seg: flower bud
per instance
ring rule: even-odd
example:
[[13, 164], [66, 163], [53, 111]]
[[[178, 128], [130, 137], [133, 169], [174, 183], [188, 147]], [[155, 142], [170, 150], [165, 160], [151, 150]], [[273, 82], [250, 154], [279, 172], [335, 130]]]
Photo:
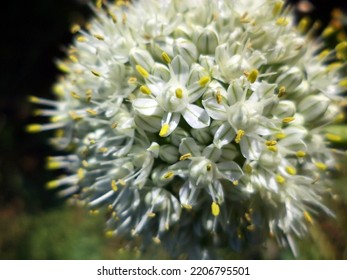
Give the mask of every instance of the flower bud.
[[316, 119], [318, 117], [324, 115], [329, 105], [330, 101], [328, 98], [323, 95], [311, 95], [306, 97], [299, 103], [298, 107], [298, 111], [304, 116], [306, 122], [307, 121], [312, 121]]
[[167, 144], [161, 146], [160, 149], [159, 155], [162, 160], [165, 161], [170, 164], [177, 162], [179, 157], [178, 151], [176, 146], [171, 145]]
[[295, 67], [285, 67], [281, 69], [282, 74], [276, 79], [276, 83], [281, 87], [283, 86], [287, 89], [285, 91], [289, 93], [293, 91], [299, 86], [303, 79], [303, 75], [301, 70], [299, 68]]
[[198, 49], [201, 54], [214, 54], [217, 47], [219, 43], [218, 35], [217, 34], [213, 29], [209, 28], [206, 28], [195, 34], [195, 42]]

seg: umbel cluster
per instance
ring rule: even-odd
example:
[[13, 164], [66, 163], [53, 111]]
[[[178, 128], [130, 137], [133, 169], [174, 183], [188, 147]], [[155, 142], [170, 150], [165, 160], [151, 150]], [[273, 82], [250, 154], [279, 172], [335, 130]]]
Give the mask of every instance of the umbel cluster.
[[63, 74], [54, 87], [55, 101], [32, 97], [31, 102], [43, 105], [36, 113], [49, 118], [47, 124], [33, 124], [26, 127], [29, 132], [54, 130], [54, 137], [49, 141], [66, 155], [50, 157], [47, 164], [50, 169], [61, 169], [65, 176], [47, 183], [48, 189], [57, 189], [60, 195], [79, 197], [93, 213], [106, 208], [108, 213], [106, 235], [141, 236], [142, 244], [161, 243], [175, 256], [185, 253], [192, 257], [208, 257], [212, 249], [222, 245], [238, 250], [257, 244], [270, 235], [282, 245], [291, 245], [294, 251], [294, 237], [305, 235], [316, 214], [321, 211], [331, 214], [321, 200], [329, 185], [329, 175], [336, 167], [335, 152], [329, 146], [330, 141], [339, 141], [338, 136], [324, 132], [324, 127], [343, 118], [339, 108], [340, 94], [347, 82], [338, 75], [342, 63], [330, 61], [347, 50], [347, 42], [340, 43], [334, 50], [323, 50], [313, 39], [304, 21], [296, 28], [291, 10], [283, 1], [273, 0], [189, 0], [141, 0], [130, 3], [122, 0], [112, 4], [98, 1], [94, 7], [94, 17], [85, 27], [73, 26], [75, 40], [68, 50], [66, 59], [57, 63]]

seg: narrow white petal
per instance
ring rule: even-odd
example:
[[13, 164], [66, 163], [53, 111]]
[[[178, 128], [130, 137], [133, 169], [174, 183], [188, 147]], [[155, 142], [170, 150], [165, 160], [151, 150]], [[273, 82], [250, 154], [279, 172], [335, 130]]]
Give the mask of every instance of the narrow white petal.
[[190, 104], [188, 104], [186, 108], [182, 113], [183, 117], [190, 126], [197, 129], [202, 128], [209, 126], [210, 122], [210, 118], [207, 113], [204, 109], [196, 105]]
[[230, 125], [228, 122], [226, 122], [221, 125], [220, 125], [215, 134], [214, 139], [214, 144], [219, 148], [223, 147], [225, 145], [230, 143], [234, 138], [236, 134], [234, 130]]
[[190, 137], [187, 137], [182, 140], [180, 145], [179, 147], [179, 151], [181, 155], [190, 153], [193, 156], [200, 156], [200, 150], [194, 139]]
[[214, 162], [218, 161], [220, 157], [222, 152], [221, 149], [220, 149], [213, 144], [211, 144], [204, 149], [202, 155]]
[[229, 105], [232, 105], [242, 100], [244, 95], [244, 91], [237, 81], [233, 81], [229, 86], [227, 90], [228, 99], [229, 101]]
[[133, 108], [139, 113], [146, 116], [158, 115], [159, 114], [163, 111], [162, 110], [159, 105], [155, 100], [148, 98], [138, 98], [132, 102]]
[[171, 75], [174, 76], [176, 76], [177, 80], [181, 85], [185, 85], [187, 81], [189, 73], [189, 67], [188, 65], [181, 56], [177, 55], [172, 61], [170, 65], [171, 66], [170, 69], [172, 73]]
[[241, 152], [244, 157], [249, 160], [254, 160], [258, 159], [260, 154], [262, 150], [262, 146], [260, 142], [257, 140], [251, 137], [245, 135], [241, 140], [240, 143]]
[[202, 103], [208, 114], [212, 119], [219, 120], [226, 120], [227, 118], [226, 109], [224, 105], [218, 103], [216, 99], [217, 98], [212, 97], [205, 100], [203, 100]]
[[222, 176], [226, 179], [232, 182], [235, 181], [239, 180], [243, 174], [243, 172], [239, 165], [233, 161], [229, 161], [227, 162], [218, 163], [217, 166], [217, 167]]

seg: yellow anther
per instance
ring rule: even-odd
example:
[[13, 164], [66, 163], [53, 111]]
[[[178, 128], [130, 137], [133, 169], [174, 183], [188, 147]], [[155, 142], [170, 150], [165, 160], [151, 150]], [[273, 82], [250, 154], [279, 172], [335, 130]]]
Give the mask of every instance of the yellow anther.
[[145, 78], [148, 78], [149, 74], [146, 69], [145, 69], [141, 66], [140, 65], [136, 65], [136, 69], [141, 76]]
[[118, 188], [118, 187], [115, 180], [112, 180], [111, 183], [111, 187], [114, 192], [117, 192]]
[[161, 242], [161, 240], [157, 237], [153, 237], [152, 239], [155, 244], [160, 244]]
[[296, 152], [296, 156], [300, 158], [305, 157], [306, 156], [306, 152], [304, 151], [300, 150]]
[[88, 138], [90, 144], [93, 145], [97, 142], [96, 141], [94, 138]]
[[70, 29], [71, 33], [75, 34], [76, 33], [79, 31], [80, 31], [81, 27], [77, 24], [73, 24]]
[[295, 120], [295, 118], [293, 117], [287, 117], [282, 119], [282, 123], [285, 123], [286, 124], [291, 122]]
[[178, 159], [181, 161], [188, 159], [192, 157], [192, 154], [191, 153], [187, 153], [183, 155]]
[[204, 76], [200, 78], [199, 82], [198, 82], [201, 87], [205, 87], [211, 80], [212, 79], [208, 76]]
[[40, 101], [40, 99], [38, 97], [34, 96], [29, 96], [28, 98], [29, 102], [34, 103], [39, 103]]
[[87, 38], [84, 36], [79, 36], [75, 39], [79, 42], [87, 42]]
[[103, 0], [96, 0], [96, 6], [99, 10], [100, 9], [102, 8]]
[[239, 182], [238, 180], [234, 180], [233, 182], [232, 180], [232, 184], [235, 186], [238, 186]]
[[89, 210], [89, 214], [93, 216], [96, 216], [101, 212], [97, 209], [91, 209], [93, 210]]
[[93, 34], [94, 37], [99, 40], [103, 41], [105, 39], [102, 35], [98, 34]]
[[276, 24], [280, 26], [287, 26], [289, 24], [289, 20], [285, 17], [281, 17], [276, 20]]
[[70, 72], [70, 69], [68, 65], [62, 62], [60, 62], [57, 64], [57, 68], [61, 71], [66, 73]]
[[26, 131], [30, 133], [36, 133], [41, 131], [42, 129], [42, 125], [38, 124], [31, 124], [27, 126], [26, 127]]
[[334, 134], [330, 133], [326, 133], [325, 136], [329, 141], [336, 142], [341, 142], [342, 138], [341, 136]]
[[140, 87], [140, 91], [145, 94], [148, 95], [152, 94], [151, 93], [151, 90], [147, 87], [149, 86], [143, 85]]
[[108, 150], [108, 148], [106, 147], [102, 147], [97, 150], [102, 153], [106, 153]]
[[345, 115], [342, 113], [339, 114], [335, 117], [334, 122], [338, 123], [341, 122], [345, 120]]
[[77, 172], [77, 175], [80, 181], [81, 180], [84, 178], [85, 174], [85, 170], [83, 168], [79, 168]]
[[111, 17], [113, 22], [116, 23], [117, 23], [118, 19], [117, 21], [117, 17], [113, 12], [109, 11], [108, 12], [109, 16]]
[[245, 172], [249, 174], [252, 173], [252, 169], [251, 165], [247, 164], [246, 164], [244, 168]]
[[330, 64], [326, 67], [326, 71], [329, 72], [330, 72], [337, 69], [341, 68], [343, 65], [342, 63], [338, 62], [334, 62]]
[[148, 215], [147, 216], [150, 218], [153, 218], [157, 215], [155, 213], [151, 212], [150, 212], [146, 214]]
[[209, 162], [206, 166], [206, 170], [209, 171], [213, 170], [212, 169], [212, 164], [210, 163]]
[[171, 63], [171, 59], [167, 53], [165, 52], [164, 51], [161, 55], [161, 56], [163, 60], [166, 64], [170, 64]]
[[89, 166], [88, 162], [85, 160], [82, 161], [82, 166], [86, 168], [87, 167]]
[[278, 147], [276, 146], [267, 146], [267, 148], [269, 151], [276, 152], [278, 151]]
[[86, 112], [91, 115], [95, 115], [93, 116], [97, 115], [97, 111], [94, 110], [90, 108], [86, 109]]
[[309, 17], [305, 17], [303, 18], [302, 18], [298, 24], [298, 26], [297, 27], [300, 32], [303, 33], [307, 32], [308, 28], [309, 27], [311, 23], [311, 19]]
[[65, 134], [64, 130], [63, 129], [59, 129], [55, 131], [54, 135], [56, 138], [60, 138], [64, 136]]
[[173, 177], [174, 176], [174, 172], [170, 171], [166, 173], [163, 175], [164, 180], [165, 179], [169, 179]]
[[101, 76], [100, 72], [93, 70], [91, 70], [91, 72], [94, 76], [99, 77]]
[[191, 210], [192, 208], [192, 206], [188, 204], [181, 204], [182, 207], [188, 210]]
[[49, 169], [53, 170], [51, 169], [57, 169], [61, 168], [61, 163], [56, 161], [50, 161], [52, 160], [48, 161], [46, 164], [46, 168]]
[[41, 116], [43, 112], [41, 109], [36, 109], [33, 111], [33, 115], [36, 116]]
[[53, 180], [46, 183], [46, 188], [49, 189], [53, 189], [58, 187], [59, 185], [59, 181], [57, 180]]
[[64, 90], [64, 86], [61, 85], [61, 84], [58, 84], [54, 85], [52, 89], [54, 94], [58, 95], [59, 96], [64, 96], [65, 91]]
[[130, 77], [128, 80], [128, 84], [136, 84], [137, 82], [137, 78], [135, 77]]
[[285, 179], [284, 177], [278, 174], [275, 176], [275, 180], [280, 184], [284, 184], [286, 180]]
[[321, 51], [318, 56], [319, 59], [322, 60], [327, 57], [330, 53], [330, 50], [328, 49], [324, 49], [326, 50]]
[[270, 140], [265, 142], [266, 146], [273, 146], [277, 145], [277, 141], [273, 140]]
[[293, 166], [287, 166], [285, 169], [288, 174], [292, 175], [296, 175], [297, 171], [296, 170]]
[[76, 56], [72, 55], [70, 55], [69, 58], [73, 63], [78, 63], [78, 60]]
[[283, 97], [286, 93], [286, 88], [283, 86], [282, 85], [279, 89], [278, 96], [279, 98]]
[[177, 98], [181, 99], [183, 96], [183, 90], [181, 88], [177, 88], [175, 92]]
[[347, 87], [347, 79], [343, 79], [339, 82], [339, 86], [342, 87]]
[[327, 165], [321, 162], [315, 162], [314, 165], [319, 169], [323, 171], [327, 170], [328, 166], [327, 168]]
[[112, 123], [111, 127], [112, 129], [116, 129], [118, 127], [118, 123], [114, 122], [116, 123]]
[[259, 73], [257, 69], [253, 69], [248, 75], [247, 78], [250, 83], [254, 83], [257, 79], [259, 75]]
[[329, 26], [325, 28], [322, 33], [322, 37], [326, 38], [331, 36], [332, 34], [336, 32], [336, 30], [333, 26]]
[[215, 202], [214, 201], [211, 205], [211, 211], [213, 216], [217, 217], [220, 213], [220, 206]]
[[110, 231], [106, 231], [105, 233], [105, 237], [110, 238], [112, 238], [114, 235], [114, 231], [108, 230]]
[[122, 15], [122, 23], [125, 24], [126, 24], [127, 18], [127, 16], [124, 12]]
[[58, 115], [50, 117], [50, 122], [55, 123], [57, 123], [63, 120], [64, 118], [64, 117], [60, 115]]
[[245, 131], [243, 130], [238, 130], [237, 133], [235, 140], [236, 143], [240, 143], [240, 142], [242, 138], [245, 134]]
[[77, 93], [73, 92], [70, 93], [71, 97], [73, 97], [75, 99], [80, 99], [80, 97]]
[[313, 224], [313, 220], [310, 214], [306, 211], [303, 212], [304, 218], [308, 223]]
[[280, 140], [285, 138], [287, 135], [284, 133], [278, 133], [274, 135], [276, 136], [275, 137]]
[[168, 134], [170, 129], [169, 124], [165, 123], [166, 124], [163, 124], [159, 133], [159, 136], [162, 137], [166, 137]]
[[217, 90], [216, 96], [216, 100], [218, 104], [221, 104], [223, 99], [222, 94], [218, 91]]
[[347, 48], [347, 42], [345, 41], [343, 42], [342, 42], [336, 45], [335, 50], [338, 51], [346, 50]]
[[283, 1], [279, 1], [275, 3], [272, 11], [273, 16], [277, 16], [282, 10], [284, 3]]

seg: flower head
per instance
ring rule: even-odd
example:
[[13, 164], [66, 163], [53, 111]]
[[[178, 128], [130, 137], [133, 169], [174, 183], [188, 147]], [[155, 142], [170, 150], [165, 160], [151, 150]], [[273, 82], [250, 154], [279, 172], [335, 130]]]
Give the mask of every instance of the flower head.
[[338, 72], [340, 64], [328, 65], [319, 53], [319, 47], [311, 38], [303, 36], [293, 25], [293, 16], [280, 0], [243, 1], [171, 0], [139, 0], [129, 4], [127, 0], [105, 5], [99, 0], [95, 12], [95, 16], [86, 29], [77, 29], [76, 39], [68, 52], [68, 59], [57, 63], [64, 74], [55, 87], [57, 102], [33, 97], [30, 101], [47, 106], [39, 113], [50, 118], [51, 123], [28, 126], [30, 132], [55, 129], [56, 133], [50, 142], [60, 149], [67, 149], [72, 155], [49, 158], [48, 167], [65, 169], [69, 176], [49, 182], [47, 186], [52, 189], [58, 188], [63, 196], [77, 194], [92, 210], [104, 208], [111, 212], [107, 225], [107, 234], [140, 235], [146, 240], [163, 243], [175, 256], [185, 251], [193, 257], [205, 257], [217, 240], [224, 241], [233, 249], [251, 246], [269, 234], [276, 237], [281, 245], [291, 244], [294, 236], [303, 236], [318, 210], [330, 213], [322, 202], [322, 195], [329, 180], [329, 172], [335, 168], [335, 157], [328, 144], [334, 137], [327, 137], [323, 130], [324, 126], [334, 121], [339, 113], [339, 93], [343, 92]]

